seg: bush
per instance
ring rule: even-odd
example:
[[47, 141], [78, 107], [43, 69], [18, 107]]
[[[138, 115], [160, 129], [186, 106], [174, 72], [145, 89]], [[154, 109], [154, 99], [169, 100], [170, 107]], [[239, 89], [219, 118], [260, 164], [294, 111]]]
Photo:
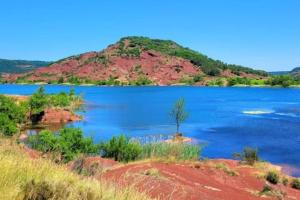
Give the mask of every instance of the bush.
[[46, 93], [45, 95], [45, 91], [44, 87], [40, 87], [37, 92], [32, 95], [29, 100], [30, 114], [31, 115], [37, 115], [44, 111], [48, 104], [48, 99]]
[[246, 164], [253, 165], [258, 161], [259, 161], [258, 151], [259, 150], [248, 147], [245, 147], [242, 153], [235, 153], [234, 156], [235, 158], [242, 159], [240, 160], [246, 163]]
[[32, 148], [36, 149], [45, 153], [55, 153], [53, 152], [59, 153], [62, 162], [68, 162], [72, 160], [80, 154], [95, 154], [99, 152], [98, 146], [94, 144], [92, 138], [84, 138], [83, 133], [80, 129], [74, 128], [64, 128], [59, 131], [58, 135], [49, 131], [43, 131], [36, 135], [31, 135], [28, 140], [28, 141]]
[[203, 81], [203, 79], [204, 79], [202, 74], [198, 74], [193, 77], [193, 82], [197, 83], [198, 82]]
[[122, 135], [117, 137], [113, 137], [111, 140], [106, 143], [102, 143], [100, 146], [102, 156], [108, 158], [112, 158], [116, 161], [128, 162], [131, 161], [135, 160], [139, 156], [142, 151], [142, 147], [140, 143], [139, 142], [135, 140], [131, 140], [125, 136], [123, 135]]
[[12, 136], [18, 131], [16, 123], [9, 119], [8, 116], [2, 113], [0, 115], [0, 133], [1, 133], [6, 136]]
[[277, 184], [279, 181], [279, 176], [277, 172], [269, 171], [271, 172], [268, 172], [266, 176], [266, 180], [273, 184]]
[[25, 115], [25, 109], [23, 108], [23, 104], [17, 105], [15, 101], [11, 98], [7, 97], [3, 95], [0, 95], [0, 113], [3, 114], [7, 115], [8, 119], [13, 121], [17, 123], [21, 123], [24, 121]]
[[71, 98], [70, 97], [67, 93], [63, 92], [60, 93], [55, 95], [51, 95], [49, 100], [49, 104], [52, 106], [57, 107], [66, 107], [70, 106], [71, 102]]
[[292, 188], [296, 189], [300, 189], [300, 179], [294, 178], [296, 179], [293, 179], [291, 184]]
[[141, 75], [143, 76], [139, 76], [138, 79], [135, 80], [130, 82], [130, 85], [134, 85], [139, 86], [148, 85], [152, 84], [152, 82], [147, 76]]
[[56, 136], [55, 137], [54, 133], [48, 130], [44, 130], [42, 131], [36, 135], [33, 135], [28, 138], [28, 141], [31, 145], [31, 147], [37, 150], [41, 151], [45, 153], [57, 150], [59, 149], [59, 143]]
[[283, 185], [287, 186], [289, 181], [288, 178], [284, 177], [282, 180]]
[[24, 104], [17, 105], [14, 100], [10, 98], [3, 95], [0, 95], [0, 134], [2, 134], [6, 136], [12, 136], [16, 133], [18, 132], [18, 124], [19, 124], [25, 121], [25, 114], [26, 110], [24, 106]]

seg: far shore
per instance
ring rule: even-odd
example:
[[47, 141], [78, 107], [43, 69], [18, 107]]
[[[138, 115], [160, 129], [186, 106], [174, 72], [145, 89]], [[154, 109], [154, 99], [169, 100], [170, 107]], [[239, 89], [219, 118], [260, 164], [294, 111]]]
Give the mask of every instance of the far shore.
[[64, 86], [71, 86], [90, 87], [202, 87], [221, 88], [272, 88], [276, 89], [280, 88], [285, 89], [296, 89], [300, 88], [300, 85], [293, 85], [288, 87], [284, 87], [277, 85], [278, 86], [262, 85], [242, 85], [242, 84], [231, 86], [223, 86], [213, 85], [209, 86], [205, 85], [190, 85], [182, 84], [162, 85], [139, 85], [141, 86], [133, 85], [106, 85], [86, 84], [73, 84], [69, 83], [55, 84], [50, 84], [42, 82], [38, 82], [40, 83], [0, 83], [2, 85], [45, 85]]

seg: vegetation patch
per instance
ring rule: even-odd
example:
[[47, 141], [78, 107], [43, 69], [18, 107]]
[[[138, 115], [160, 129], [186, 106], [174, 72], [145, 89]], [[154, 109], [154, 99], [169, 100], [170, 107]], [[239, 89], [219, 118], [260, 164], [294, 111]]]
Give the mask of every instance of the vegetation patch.
[[274, 171], [269, 171], [266, 176], [266, 180], [271, 183], [273, 184], [277, 184], [278, 183], [280, 178], [278, 173]]
[[253, 165], [260, 160], [258, 154], [258, 150], [256, 149], [254, 149], [250, 147], [245, 147], [241, 153], [236, 153], [232, 156], [237, 159], [238, 159], [242, 160], [240, 161], [246, 164], [254, 166]]
[[[99, 147], [92, 142], [94, 141], [90, 138], [84, 138], [83, 133], [80, 129], [74, 128], [62, 128], [57, 135], [50, 131], [46, 130], [42, 131], [38, 134], [29, 136], [28, 143], [31, 147], [44, 153], [50, 153], [57, 156], [53, 159], [57, 162], [68, 162], [72, 160], [77, 156], [81, 154], [97, 154], [99, 151]], [[57, 154], [53, 154], [54, 151]]]
[[136, 160], [142, 151], [142, 147], [140, 143], [139, 142], [135, 140], [131, 140], [127, 137], [124, 135], [122, 135], [117, 137], [113, 137], [112, 139], [107, 142], [102, 142], [100, 145], [100, 151], [102, 156], [106, 158], [112, 158], [116, 161], [128, 162], [131, 161]]
[[238, 176], [239, 174], [239, 173], [231, 169], [224, 163], [217, 163], [216, 165], [216, 169], [218, 169], [222, 170], [227, 174], [231, 176]]
[[300, 179], [296, 178], [292, 180], [291, 184], [292, 188], [300, 190]]
[[276, 199], [283, 200], [286, 195], [287, 194], [279, 190], [277, 190], [268, 185], [265, 185], [262, 190], [258, 193], [259, 196], [266, 197], [275, 197]]
[[88, 179], [80, 176], [68, 171], [64, 165], [57, 165], [50, 161], [45, 159], [38, 159], [32, 160], [25, 155], [16, 144], [13, 144], [9, 141], [1, 139], [0, 158], [0, 189], [1, 199], [9, 199], [40, 200], [45, 199], [62, 200], [103, 200], [109, 199], [122, 200], [126, 199], [139, 200], [146, 200], [148, 198], [140, 192], [136, 192], [132, 187], [126, 187], [120, 188], [104, 181], [100, 182], [94, 179]]

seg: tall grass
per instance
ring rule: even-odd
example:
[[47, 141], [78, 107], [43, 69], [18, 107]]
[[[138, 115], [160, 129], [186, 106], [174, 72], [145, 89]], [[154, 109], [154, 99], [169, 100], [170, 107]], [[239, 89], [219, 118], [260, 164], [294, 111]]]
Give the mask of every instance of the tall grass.
[[129, 200], [144, 200], [149, 199], [144, 195], [135, 191], [132, 187], [128, 188], [120, 188], [102, 181], [100, 181], [93, 179], [87, 179], [68, 171], [65, 166], [55, 164], [50, 161], [43, 159], [39, 159], [33, 160], [26, 156], [19, 146], [2, 139], [0, 139], [0, 200], [33, 200], [48, 199], [57, 200], [61, 199], [68, 200], [94, 200], [98, 199]]
[[140, 155], [140, 159], [160, 159], [184, 161], [188, 160], [190, 161], [194, 160], [198, 160], [201, 152], [201, 148], [200, 146], [187, 143], [171, 143], [161, 142], [157, 142], [155, 143], [150, 143], [144, 144], [142, 149], [143, 149]]

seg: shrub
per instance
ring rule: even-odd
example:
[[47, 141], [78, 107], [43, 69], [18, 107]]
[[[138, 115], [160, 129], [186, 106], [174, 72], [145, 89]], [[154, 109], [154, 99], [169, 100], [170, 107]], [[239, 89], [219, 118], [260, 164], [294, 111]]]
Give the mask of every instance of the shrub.
[[289, 181], [288, 178], [284, 177], [282, 180], [283, 185], [287, 186]]
[[139, 76], [138, 79], [132, 82], [131, 85], [141, 86], [144, 85], [148, 85], [152, 84], [152, 82], [147, 76], [141, 75], [143, 76]]
[[137, 159], [137, 158], [142, 151], [142, 147], [140, 143], [139, 142], [135, 140], [131, 140], [125, 136], [121, 135], [122, 136], [114, 137], [109, 141], [105, 143], [100, 144], [101, 153], [103, 157], [109, 158], [113, 158], [116, 161], [128, 162]]
[[32, 95], [29, 100], [30, 114], [31, 115], [37, 115], [41, 113], [45, 109], [48, 104], [48, 99], [46, 94], [45, 93], [44, 87], [40, 87], [37, 92]]
[[70, 97], [67, 93], [63, 92], [60, 93], [55, 95], [51, 95], [49, 99], [49, 103], [51, 106], [58, 107], [66, 107], [70, 106], [71, 102], [71, 98]]
[[202, 74], [198, 74], [194, 76], [193, 79], [194, 82], [199, 82], [203, 80], [203, 75]]
[[59, 134], [52, 133], [51, 131], [43, 131], [36, 135], [31, 135], [28, 140], [28, 142], [32, 147], [32, 148], [36, 149], [45, 153], [51, 153], [58, 152], [60, 157], [63, 162], [68, 162], [72, 160], [80, 154], [95, 154], [99, 152], [98, 146], [94, 144], [92, 138], [84, 138], [83, 133], [80, 129], [74, 128], [64, 128], [59, 131]]
[[1, 133], [6, 136], [13, 136], [17, 131], [18, 130], [17, 127], [16, 123], [9, 119], [8, 116], [2, 113], [0, 115], [0, 133]]
[[22, 106], [24, 105], [17, 105], [15, 101], [12, 99], [3, 95], [0, 95], [0, 113], [3, 114], [7, 115], [8, 119], [13, 121], [17, 123], [20, 123], [24, 121], [25, 115], [25, 110]]
[[234, 156], [235, 158], [242, 159], [240, 160], [246, 163], [246, 164], [253, 165], [255, 164], [255, 162], [259, 161], [258, 151], [259, 150], [255, 149], [249, 147], [245, 147], [242, 153], [235, 153]]
[[295, 179], [292, 180], [291, 184], [292, 188], [296, 189], [300, 189], [300, 179], [295, 178]]
[[59, 145], [58, 142], [57, 137], [51, 131], [47, 130], [44, 130], [42, 131], [36, 135], [33, 135], [28, 138], [28, 141], [31, 145], [31, 147], [37, 150], [41, 151], [45, 153], [57, 150], [59, 148], [58, 145]]
[[25, 114], [26, 110], [24, 106], [26, 104], [22, 104], [18, 105], [10, 98], [3, 95], [0, 95], [0, 134], [2, 134], [6, 136], [12, 136], [16, 133], [18, 132], [18, 124], [24, 122], [25, 118]]
[[277, 172], [269, 171], [271, 172], [268, 172], [266, 176], [266, 180], [273, 184], [277, 184], [279, 181], [279, 176]]
[[273, 191], [273, 188], [272, 187], [268, 185], [264, 185], [264, 186], [261, 192], [259, 193], [264, 194], [268, 194]]

